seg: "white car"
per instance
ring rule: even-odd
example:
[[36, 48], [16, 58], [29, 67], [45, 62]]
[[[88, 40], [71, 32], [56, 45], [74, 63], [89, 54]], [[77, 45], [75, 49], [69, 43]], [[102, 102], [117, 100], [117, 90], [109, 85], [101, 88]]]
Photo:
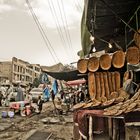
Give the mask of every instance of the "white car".
[[43, 99], [43, 89], [41, 88], [33, 88], [29, 93], [31, 94], [33, 102], [36, 102], [37, 101], [39, 96], [41, 96]]

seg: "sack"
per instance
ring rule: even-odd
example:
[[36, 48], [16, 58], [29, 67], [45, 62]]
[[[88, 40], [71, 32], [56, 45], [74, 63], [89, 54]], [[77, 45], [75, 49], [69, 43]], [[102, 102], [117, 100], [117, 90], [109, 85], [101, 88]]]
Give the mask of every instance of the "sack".
[[127, 93], [131, 94], [134, 94], [135, 93], [134, 86], [132, 79], [130, 79], [126, 80], [123, 84], [123, 91], [124, 89]]
[[130, 71], [129, 70], [130, 76], [129, 75], [130, 79], [126, 79], [128, 80], [124, 81], [123, 86], [123, 90], [124, 90], [129, 94], [130, 94], [134, 95], [136, 91], [135, 91], [138, 85], [137, 84], [133, 82], [133, 73], [134, 72]]

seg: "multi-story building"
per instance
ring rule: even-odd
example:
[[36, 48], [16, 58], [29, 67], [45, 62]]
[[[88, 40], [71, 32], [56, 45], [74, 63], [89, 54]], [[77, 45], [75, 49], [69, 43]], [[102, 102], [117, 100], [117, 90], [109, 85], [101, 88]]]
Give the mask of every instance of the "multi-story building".
[[20, 59], [18, 59], [14, 57], [13, 56], [12, 61], [4, 62], [0, 62], [0, 82], [5, 82], [7, 80], [12, 83], [16, 83], [21, 82], [25, 84], [33, 83], [33, 80], [36, 78], [38, 78], [41, 72], [41, 70], [40, 65], [36, 64], [31, 64], [27, 62]]
[[10, 61], [6, 61], [4, 62], [0, 62], [0, 80], [1, 84], [3, 82], [9, 81], [7, 80], [12, 81], [12, 63]]

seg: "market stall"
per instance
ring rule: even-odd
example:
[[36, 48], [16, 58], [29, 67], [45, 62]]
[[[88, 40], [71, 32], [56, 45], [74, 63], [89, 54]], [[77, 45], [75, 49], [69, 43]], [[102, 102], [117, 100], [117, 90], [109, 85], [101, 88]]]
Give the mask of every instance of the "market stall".
[[[80, 73], [87, 75], [88, 83], [87, 82], [89, 97], [91, 98], [87, 101], [78, 103], [73, 107], [74, 111], [74, 133], [75, 139], [86, 139], [91, 140], [95, 138], [95, 130], [103, 130], [103, 138], [107, 135], [107, 139], [119, 140], [122, 139], [131, 140], [129, 139], [137, 140], [140, 136], [139, 124], [140, 120], [139, 116], [140, 114], [140, 47], [140, 35], [139, 31], [140, 25], [138, 22], [139, 16], [140, 5], [139, 1], [135, 1], [129, 0], [128, 2], [124, 1], [111, 1], [105, 0], [99, 1], [87, 0], [85, 2], [83, 14], [82, 19], [81, 29], [82, 49], [79, 53], [80, 58], [77, 63], [77, 68]], [[129, 16], [126, 14], [129, 10]], [[134, 131], [130, 132], [132, 128]], [[104, 126], [100, 128], [98, 126]], [[79, 137], [75, 137], [78, 135], [79, 133]], [[122, 26], [119, 24], [122, 23]]]
[[[128, 69], [128, 65], [138, 65], [140, 58], [140, 52], [138, 47], [134, 46], [130, 47], [124, 53], [122, 50], [116, 51], [113, 53], [106, 53], [95, 59], [91, 58], [86, 58], [86, 61], [84, 59], [80, 59], [77, 64], [77, 67], [80, 73], [87, 73], [88, 77], [88, 87], [90, 99], [88, 102], [83, 102], [75, 105], [73, 108], [75, 111], [74, 117], [74, 121], [77, 127], [79, 134], [81, 137], [81, 139], [88, 139], [92, 140], [94, 136], [93, 137], [94, 130], [93, 126], [98, 123], [93, 121], [95, 116], [99, 118], [106, 118], [107, 123], [106, 127], [108, 138], [115, 140], [119, 140], [120, 138], [124, 138], [129, 137], [130, 133], [127, 132], [128, 128], [127, 127], [131, 125], [131, 127], [135, 128], [138, 133], [137, 136], [134, 136], [134, 140], [140, 136], [139, 124], [140, 120], [139, 116], [140, 114], [140, 91], [139, 82], [134, 78], [135, 76], [134, 69]], [[124, 128], [124, 133], [118, 131], [121, 129], [122, 131]], [[121, 127], [120, 126], [120, 121], [122, 122]], [[83, 63], [87, 61], [90, 63]], [[97, 121], [101, 121], [100, 119]], [[104, 124], [105, 126], [105, 121]], [[84, 131], [83, 129], [84, 126]]]

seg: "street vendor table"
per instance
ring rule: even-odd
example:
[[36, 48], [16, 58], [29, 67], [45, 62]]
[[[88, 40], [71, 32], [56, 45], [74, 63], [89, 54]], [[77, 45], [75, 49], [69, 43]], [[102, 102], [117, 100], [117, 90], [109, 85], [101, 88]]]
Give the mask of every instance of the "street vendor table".
[[26, 105], [29, 105], [29, 102], [27, 101], [19, 101], [15, 102], [11, 102], [9, 106], [9, 108], [14, 110], [15, 111], [19, 111], [23, 109]]
[[[124, 131], [126, 122], [127, 124], [131, 122], [140, 122], [140, 112], [133, 112], [120, 116], [104, 116], [103, 114], [103, 110], [78, 110], [74, 112], [74, 122], [77, 127], [78, 125], [78, 130], [82, 140], [83, 137], [83, 139], [94, 140], [93, 132], [93, 128], [92, 127], [95, 123], [93, 117], [96, 117], [94, 116], [101, 118], [107, 118], [108, 122], [108, 139], [113, 140], [121, 140], [120, 136], [121, 130], [120, 125], [120, 121], [121, 119], [124, 124]], [[126, 134], [123, 136], [125, 136]]]

